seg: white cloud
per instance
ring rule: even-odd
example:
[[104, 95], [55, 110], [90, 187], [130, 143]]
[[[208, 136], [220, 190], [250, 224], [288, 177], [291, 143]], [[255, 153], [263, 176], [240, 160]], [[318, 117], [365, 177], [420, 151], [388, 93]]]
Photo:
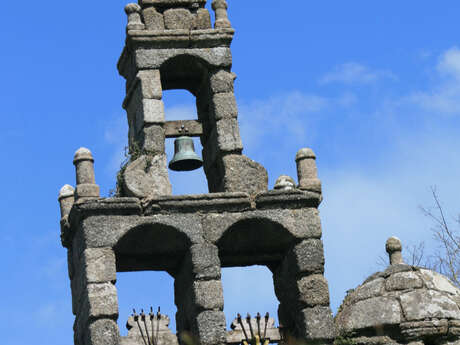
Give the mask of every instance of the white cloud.
[[445, 52], [440, 56], [438, 64], [436, 68], [437, 76], [437, 83], [433, 88], [426, 90], [419, 90], [412, 93], [407, 96], [406, 101], [414, 104], [421, 108], [422, 111], [435, 112], [439, 115], [460, 115], [460, 48], [454, 47]]
[[448, 76], [448, 77], [452, 77], [458, 80], [460, 79], [460, 48], [454, 47], [445, 52], [440, 58], [439, 64], [438, 64], [437, 68], [439, 72]]
[[349, 62], [335, 67], [333, 71], [325, 75], [319, 80], [320, 84], [338, 83], [351, 84], [371, 84], [383, 79], [397, 80], [397, 78], [391, 71], [385, 70], [373, 70], [366, 66], [358, 63], [353, 62]]

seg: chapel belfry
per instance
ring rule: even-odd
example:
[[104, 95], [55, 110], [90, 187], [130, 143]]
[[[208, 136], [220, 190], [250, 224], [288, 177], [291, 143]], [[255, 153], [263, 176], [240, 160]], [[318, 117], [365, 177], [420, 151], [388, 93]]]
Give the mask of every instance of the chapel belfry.
[[[64, 186], [60, 192], [62, 244], [67, 248], [74, 316], [74, 341], [76, 345], [170, 345], [184, 344], [221, 345], [285, 343], [292, 338], [307, 344], [332, 344], [335, 334], [329, 302], [328, 284], [324, 277], [324, 259], [321, 225], [318, 210], [322, 197], [313, 150], [300, 149], [296, 157], [298, 184], [290, 176], [280, 176], [273, 190], [268, 189], [268, 176], [264, 167], [245, 156], [239, 131], [237, 106], [234, 94], [235, 74], [231, 72], [232, 60], [230, 47], [234, 33], [227, 14], [227, 1], [213, 0], [214, 26], [204, 0], [139, 0], [139, 4], [129, 4], [124, 8], [128, 17], [126, 44], [118, 64], [118, 70], [126, 80], [126, 96], [123, 105], [127, 112], [130, 159], [118, 174], [116, 197], [101, 198], [95, 178], [92, 153], [84, 147], [76, 151], [73, 162], [76, 168], [76, 187]], [[268, 315], [234, 319], [231, 330], [226, 329], [221, 267], [263, 265], [271, 269], [276, 296], [279, 301], [278, 314], [279, 326]], [[118, 315], [116, 272], [145, 271], [167, 271], [174, 279], [175, 304], [177, 308], [175, 332], [168, 328], [169, 317], [152, 311], [148, 314]], [[166, 121], [164, 112], [163, 90], [188, 89], [196, 98], [196, 120]], [[210, 193], [201, 195], [172, 195], [167, 168], [186, 172], [203, 166]], [[168, 163], [165, 152], [166, 138], [176, 138], [174, 158]], [[121, 338], [117, 319], [127, 320], [128, 336]], [[194, 152], [192, 137], [199, 137], [202, 147], [202, 159]], [[144, 307], [161, 302], [153, 300], [154, 291]]]

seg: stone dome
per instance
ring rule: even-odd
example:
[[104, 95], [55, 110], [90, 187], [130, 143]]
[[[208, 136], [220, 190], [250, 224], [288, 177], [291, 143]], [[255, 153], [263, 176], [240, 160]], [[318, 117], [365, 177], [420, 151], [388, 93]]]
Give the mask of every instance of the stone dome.
[[448, 279], [444, 276], [431, 270], [405, 264], [402, 260], [401, 252], [402, 248], [400, 241], [393, 237], [388, 240], [386, 248], [390, 256], [390, 265], [385, 271], [376, 273], [371, 276], [355, 289], [348, 291], [335, 319], [337, 329], [341, 339], [348, 344], [365, 345], [395, 345], [400, 344], [423, 345], [460, 345], [460, 290]]

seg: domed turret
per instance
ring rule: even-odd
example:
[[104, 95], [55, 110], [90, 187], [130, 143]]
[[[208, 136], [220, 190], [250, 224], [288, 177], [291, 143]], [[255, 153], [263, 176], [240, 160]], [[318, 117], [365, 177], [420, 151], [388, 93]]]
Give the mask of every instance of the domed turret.
[[460, 290], [451, 283], [445, 276], [430, 270], [405, 264], [401, 256], [402, 246], [399, 239], [392, 237], [387, 241], [386, 248], [390, 258], [390, 265], [385, 271], [376, 273], [365, 280], [363, 284], [353, 290], [349, 291], [335, 319], [337, 328], [341, 339], [349, 340], [351, 344], [363, 345], [372, 344], [392, 345], [401, 344], [426, 345], [460, 345]]

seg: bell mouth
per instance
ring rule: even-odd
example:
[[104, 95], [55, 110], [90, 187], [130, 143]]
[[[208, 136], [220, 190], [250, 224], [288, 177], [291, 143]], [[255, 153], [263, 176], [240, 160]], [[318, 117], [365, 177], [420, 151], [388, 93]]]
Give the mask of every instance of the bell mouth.
[[204, 163], [200, 160], [196, 159], [181, 159], [183, 160], [174, 161], [170, 162], [169, 166], [169, 170], [170, 169], [174, 171], [190, 171], [198, 169], [202, 167]]

